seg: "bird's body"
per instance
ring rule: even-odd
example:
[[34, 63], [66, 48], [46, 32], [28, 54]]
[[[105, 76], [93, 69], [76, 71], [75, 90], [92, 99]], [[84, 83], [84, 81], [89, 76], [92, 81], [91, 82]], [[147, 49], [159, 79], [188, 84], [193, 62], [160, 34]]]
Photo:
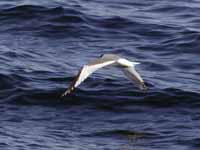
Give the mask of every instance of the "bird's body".
[[77, 75], [74, 80], [69, 87], [62, 96], [64, 96], [71, 93], [74, 89], [75, 88], [79, 85], [90, 75], [97, 70], [106, 66], [113, 65], [117, 67], [121, 68], [125, 75], [128, 77], [138, 85], [140, 89], [146, 89], [146, 87], [143, 80], [140, 75], [136, 72], [135, 68], [135, 64], [136, 65], [141, 63], [136, 62], [132, 62], [124, 58], [119, 57], [118, 55], [110, 54], [104, 54], [99, 58], [90, 62], [86, 65], [83, 66]]

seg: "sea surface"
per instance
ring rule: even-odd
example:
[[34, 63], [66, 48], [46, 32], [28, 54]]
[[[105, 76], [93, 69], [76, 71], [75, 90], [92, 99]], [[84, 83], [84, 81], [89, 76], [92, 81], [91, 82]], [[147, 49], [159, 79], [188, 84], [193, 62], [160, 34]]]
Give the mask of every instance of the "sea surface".
[[[73, 0], [0, 0], [0, 150], [7, 150], [134, 150], [200, 150], [200, 0], [194, 0]], [[110, 67], [97, 71], [70, 95], [61, 99], [61, 95], [69, 85], [80, 68], [89, 61], [106, 53], [114, 53], [133, 61], [142, 62], [136, 68], [144, 79], [149, 89], [145, 92], [141, 91], [128, 80], [119, 69]]]

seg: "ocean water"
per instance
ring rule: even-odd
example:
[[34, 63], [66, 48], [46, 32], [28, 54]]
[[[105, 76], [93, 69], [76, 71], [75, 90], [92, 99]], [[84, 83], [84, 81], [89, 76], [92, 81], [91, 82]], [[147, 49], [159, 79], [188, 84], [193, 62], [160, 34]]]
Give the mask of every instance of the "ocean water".
[[[130, 150], [200, 150], [200, 1], [196, 0], [161, 0], [65, 0], [0, 0], [0, 150], [30, 150], [34, 149], [45, 150]], [[139, 90], [118, 70], [114, 68], [107, 68], [97, 71], [91, 76], [69, 96], [62, 98], [60, 96], [68, 86], [82, 65], [104, 53], [114, 53], [129, 59], [141, 62], [136, 68], [147, 84], [149, 90], [145, 92]]]

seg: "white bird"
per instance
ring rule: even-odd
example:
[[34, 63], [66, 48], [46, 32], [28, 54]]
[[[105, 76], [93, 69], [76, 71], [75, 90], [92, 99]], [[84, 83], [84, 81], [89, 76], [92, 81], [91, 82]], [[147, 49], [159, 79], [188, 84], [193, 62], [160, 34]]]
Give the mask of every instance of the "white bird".
[[80, 70], [78, 74], [76, 76], [74, 80], [68, 88], [62, 95], [63, 96], [65, 96], [69, 94], [77, 87], [90, 75], [97, 70], [106, 66], [110, 65], [114, 65], [119, 68], [121, 68], [125, 75], [132, 81], [142, 90], [146, 90], [147, 88], [145, 85], [143, 80], [139, 74], [135, 69], [135, 65], [140, 64], [139, 62], [132, 62], [126, 59], [114, 54], [103, 54], [105, 55], [101, 55], [101, 57], [88, 63], [88, 64], [83, 66]]

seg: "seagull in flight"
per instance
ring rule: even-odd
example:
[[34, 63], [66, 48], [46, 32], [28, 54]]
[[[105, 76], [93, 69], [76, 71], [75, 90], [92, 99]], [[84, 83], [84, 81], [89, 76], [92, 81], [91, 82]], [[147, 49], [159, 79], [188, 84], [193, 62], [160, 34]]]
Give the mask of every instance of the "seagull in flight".
[[66, 91], [61, 95], [64, 96], [65, 96], [69, 94], [85, 80], [90, 75], [94, 72], [99, 69], [107, 66], [112, 65], [116, 66], [118, 68], [122, 69], [122, 70], [127, 77], [132, 81], [142, 90], [147, 90], [147, 88], [145, 84], [144, 85], [144, 81], [137, 71], [135, 69], [135, 65], [140, 64], [139, 62], [133, 62], [119, 56], [114, 54], [104, 54], [100, 56], [100, 58], [94, 60], [83, 66], [80, 70], [76, 76], [74, 80], [70, 85]]

